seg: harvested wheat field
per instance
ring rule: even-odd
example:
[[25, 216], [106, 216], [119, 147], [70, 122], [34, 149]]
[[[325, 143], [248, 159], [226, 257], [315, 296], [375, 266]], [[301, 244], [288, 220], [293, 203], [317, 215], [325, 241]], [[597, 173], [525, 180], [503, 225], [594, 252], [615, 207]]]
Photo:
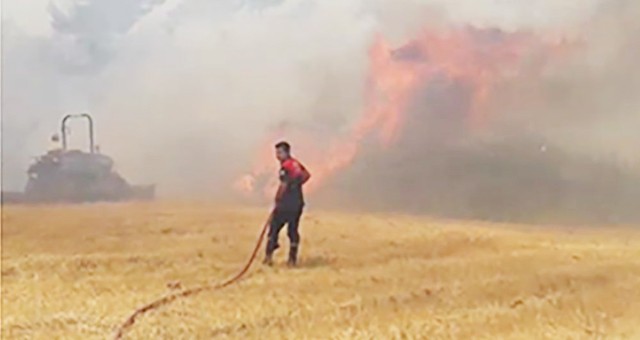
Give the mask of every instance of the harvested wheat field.
[[[310, 211], [302, 223], [303, 246], [300, 268], [288, 270], [283, 264], [286, 251], [279, 251], [278, 264], [273, 269], [257, 264], [243, 281], [222, 290], [206, 291], [194, 297], [182, 299], [141, 317], [126, 335], [131, 339], [209, 339], [213, 338], [310, 339], [360, 339], [403, 338], [456, 339], [531, 338], [535, 339], [640, 338], [640, 233], [632, 228], [571, 229], [450, 221], [404, 216], [351, 214]], [[136, 308], [174, 291], [220, 281], [233, 274], [246, 262], [266, 213], [257, 209], [222, 208], [206, 204], [135, 203], [74, 206], [28, 207], [4, 206], [2, 220], [2, 339], [107, 339]]]

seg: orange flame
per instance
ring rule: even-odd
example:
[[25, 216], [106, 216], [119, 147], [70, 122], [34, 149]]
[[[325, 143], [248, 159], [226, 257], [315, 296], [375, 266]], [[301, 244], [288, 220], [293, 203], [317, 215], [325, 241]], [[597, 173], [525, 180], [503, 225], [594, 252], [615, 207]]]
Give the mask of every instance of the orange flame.
[[236, 189], [247, 194], [254, 194], [260, 191], [267, 196], [273, 195], [278, 184], [276, 173], [278, 166], [274, 159], [272, 144], [280, 138], [289, 140], [302, 155], [302, 161], [313, 175], [305, 190], [313, 192], [334, 174], [352, 163], [360, 151], [364, 140], [373, 137], [384, 147], [392, 145], [397, 139], [405, 123], [404, 113], [408, 110], [415, 93], [422, 85], [444, 76], [448, 79], [464, 83], [472, 89], [471, 106], [466, 114], [468, 128], [480, 128], [489, 118], [488, 105], [491, 100], [491, 90], [500, 81], [510, 76], [517, 76], [523, 60], [531, 52], [542, 50], [549, 54], [562, 50], [555, 44], [545, 44], [530, 33], [508, 33], [493, 29], [477, 29], [466, 27], [442, 32], [426, 30], [416, 39], [397, 49], [391, 48], [381, 36], [376, 37], [370, 51], [370, 70], [363, 113], [351, 128], [348, 134], [329, 141], [317, 140], [298, 134], [299, 130], [290, 131], [282, 130], [271, 135], [260, 151], [251, 172], [239, 178], [235, 185]]

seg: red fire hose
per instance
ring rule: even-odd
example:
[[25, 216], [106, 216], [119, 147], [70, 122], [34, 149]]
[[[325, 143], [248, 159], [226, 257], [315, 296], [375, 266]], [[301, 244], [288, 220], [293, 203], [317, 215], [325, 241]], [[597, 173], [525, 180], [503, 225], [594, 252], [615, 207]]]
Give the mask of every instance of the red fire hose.
[[134, 324], [139, 317], [148, 312], [169, 304], [178, 299], [189, 297], [205, 291], [221, 289], [226, 287], [238, 281], [247, 273], [254, 261], [260, 248], [266, 232], [273, 217], [274, 211], [272, 211], [263, 227], [250, 258], [243, 268], [235, 275], [221, 283], [196, 287], [184, 290], [180, 292], [165, 296], [135, 310], [133, 314], [130, 315], [124, 323], [119, 326], [115, 335], [114, 339], [117, 340], [123, 339], [125, 334]]

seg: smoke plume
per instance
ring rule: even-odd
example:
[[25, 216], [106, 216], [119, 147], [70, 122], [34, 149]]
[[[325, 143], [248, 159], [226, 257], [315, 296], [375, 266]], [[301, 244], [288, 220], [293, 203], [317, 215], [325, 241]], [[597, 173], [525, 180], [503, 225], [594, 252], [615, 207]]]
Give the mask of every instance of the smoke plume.
[[[51, 31], [46, 35], [31, 35], [3, 13], [2, 179], [4, 188], [19, 190], [25, 183], [24, 171], [33, 156], [40, 155], [63, 114], [89, 111], [95, 116], [99, 149], [115, 159], [119, 172], [133, 183], [156, 183], [164, 197], [186, 196], [225, 197], [235, 192], [230, 184], [270, 156], [271, 143], [282, 137], [290, 140], [302, 161], [308, 160], [316, 169], [341, 155], [335, 168], [309, 197], [311, 204], [415, 211], [477, 218], [556, 219], [585, 215], [583, 220], [630, 220], [637, 191], [640, 138], [636, 131], [640, 123], [640, 74], [634, 64], [640, 49], [640, 7], [632, 1], [517, 1], [499, 5], [492, 1], [335, 1], [89, 0], [51, 3], [48, 7]], [[400, 115], [402, 121], [392, 142], [382, 147], [375, 134], [354, 140], [350, 135], [371, 105], [372, 49], [380, 38], [392, 49], [402, 47], [428, 32], [446, 32], [467, 27], [510, 35], [523, 33], [569, 44], [568, 52], [541, 67], [534, 48], [511, 75], [492, 80], [484, 109], [488, 116], [479, 130], [458, 121], [468, 113], [469, 85], [445, 79], [417, 84]], [[82, 126], [73, 127], [71, 140], [82, 140]]]
[[[369, 208], [406, 210], [461, 217], [538, 222], [576, 222], [585, 223], [608, 222], [638, 223], [640, 216], [637, 209], [640, 195], [639, 159], [637, 149], [640, 144], [637, 128], [640, 124], [640, 107], [637, 97], [640, 74], [635, 66], [640, 41], [639, 26], [635, 19], [640, 12], [640, 6], [630, 1], [604, 2], [579, 24], [564, 29], [568, 41], [567, 51], [542, 67], [540, 56], [532, 55], [515, 74], [493, 84], [485, 112], [491, 114], [480, 131], [465, 126], [460, 115], [473, 113], [474, 90], [468, 90], [469, 83], [450, 78], [421, 85], [410, 101], [411, 105], [404, 113], [407, 124], [398, 142], [386, 152], [372, 152], [361, 159], [362, 166], [349, 169], [351, 180], [341, 179], [340, 185], [349, 187], [344, 203], [357, 202]], [[495, 31], [508, 36], [509, 30]], [[545, 32], [544, 28], [533, 31]]]

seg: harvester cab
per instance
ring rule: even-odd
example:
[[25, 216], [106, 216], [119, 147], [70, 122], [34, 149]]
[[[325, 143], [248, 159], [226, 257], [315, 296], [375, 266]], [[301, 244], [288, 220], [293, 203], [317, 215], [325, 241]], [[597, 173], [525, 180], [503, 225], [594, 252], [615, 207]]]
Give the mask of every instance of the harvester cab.
[[[67, 115], [62, 119], [60, 134], [62, 143], [61, 147], [53, 147], [45, 154], [39, 157], [35, 161], [28, 169], [28, 181], [24, 193], [19, 200], [14, 198], [19, 196], [14, 194], [3, 197], [5, 201], [21, 201], [25, 203], [50, 202], [87, 202], [137, 200], [149, 200], [155, 197], [155, 185], [149, 185], [139, 186], [131, 185], [115, 171], [113, 159], [97, 152], [94, 139], [94, 126], [92, 117], [87, 113], [74, 115]], [[68, 133], [67, 122], [71, 119], [85, 119], [88, 123], [89, 146], [87, 151], [73, 150], [68, 149]]]

